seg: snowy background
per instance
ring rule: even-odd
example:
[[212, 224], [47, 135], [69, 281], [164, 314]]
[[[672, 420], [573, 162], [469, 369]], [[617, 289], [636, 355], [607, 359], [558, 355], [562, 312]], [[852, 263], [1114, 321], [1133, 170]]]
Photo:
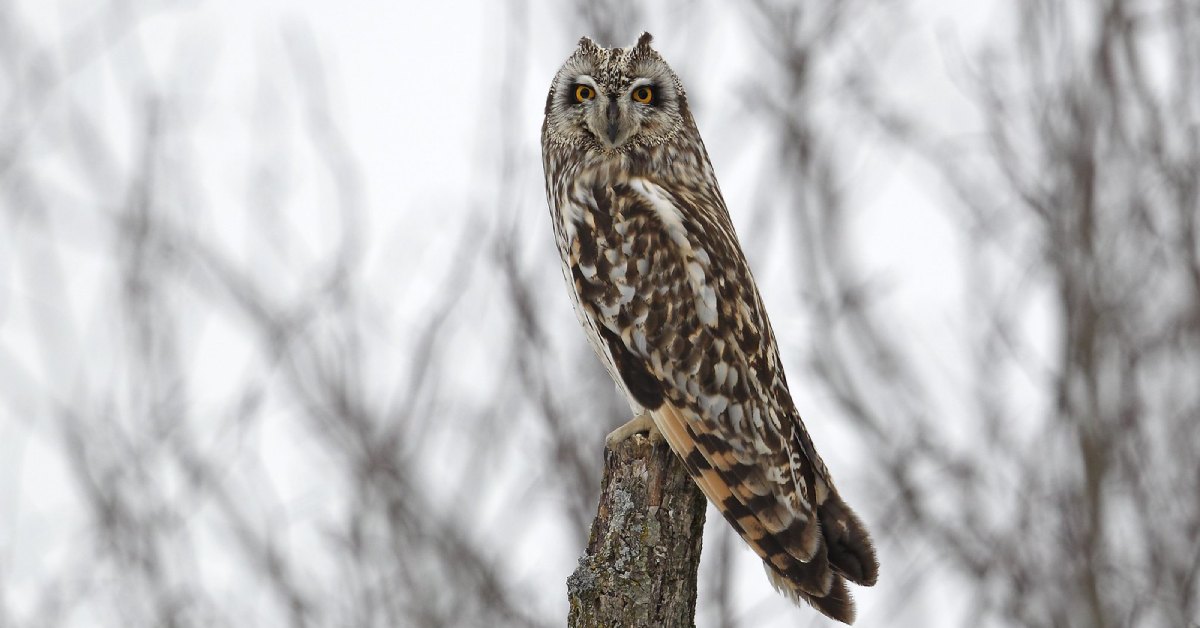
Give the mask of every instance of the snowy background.
[[[627, 46], [645, 29], [681, 77], [775, 327], [795, 399], [843, 494], [872, 529], [882, 557], [879, 585], [856, 591], [860, 626], [1200, 626], [1200, 3], [1189, 0], [876, 0], [446, 3], [0, 0], [0, 626], [563, 626], [567, 611], [565, 582], [583, 548], [598, 494], [603, 438], [629, 412], [579, 332], [560, 273], [543, 192], [539, 133], [548, 82], [581, 36]], [[697, 613], [699, 627], [830, 625], [773, 593], [757, 559], [710, 509]]]

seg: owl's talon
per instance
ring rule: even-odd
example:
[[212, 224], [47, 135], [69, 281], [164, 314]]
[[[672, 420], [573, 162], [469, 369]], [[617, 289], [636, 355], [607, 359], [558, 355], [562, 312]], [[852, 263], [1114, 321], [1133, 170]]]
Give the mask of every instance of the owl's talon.
[[643, 412], [626, 423], [615, 429], [606, 436], [606, 446], [610, 449], [615, 449], [619, 444], [635, 434], [645, 433], [652, 445], [657, 445], [663, 442], [663, 437], [657, 428], [648, 412]]

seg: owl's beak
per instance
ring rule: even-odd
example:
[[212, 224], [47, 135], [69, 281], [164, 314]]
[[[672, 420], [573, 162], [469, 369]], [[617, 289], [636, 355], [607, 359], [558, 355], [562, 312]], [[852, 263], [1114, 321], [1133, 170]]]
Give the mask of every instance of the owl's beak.
[[611, 143], [615, 144], [620, 131], [619, 124], [619, 110], [617, 100], [614, 98], [608, 101], [607, 112], [607, 135]]

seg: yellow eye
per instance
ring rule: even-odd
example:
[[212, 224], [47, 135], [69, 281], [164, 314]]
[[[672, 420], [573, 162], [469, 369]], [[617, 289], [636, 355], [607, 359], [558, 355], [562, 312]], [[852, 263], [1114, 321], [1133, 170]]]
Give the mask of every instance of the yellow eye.
[[596, 95], [594, 90], [588, 86], [580, 84], [576, 86], [574, 93], [575, 100], [580, 103], [587, 100], [592, 100]]
[[641, 86], [634, 90], [631, 97], [637, 102], [645, 104], [650, 104], [653, 99], [653, 90], [648, 86]]

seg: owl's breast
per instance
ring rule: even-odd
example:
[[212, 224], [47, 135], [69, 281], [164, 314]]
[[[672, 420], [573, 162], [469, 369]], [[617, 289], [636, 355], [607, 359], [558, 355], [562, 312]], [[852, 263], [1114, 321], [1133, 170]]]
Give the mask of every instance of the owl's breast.
[[779, 398], [790, 403], [763, 308], [739, 245], [726, 224], [713, 222], [723, 215], [696, 211], [686, 190], [670, 191], [646, 177], [630, 176], [588, 180], [576, 179], [563, 201], [571, 209], [559, 213], [564, 228], [563, 257], [577, 308], [594, 344], [601, 344], [611, 373], [616, 371], [611, 349], [601, 337], [610, 332], [665, 386], [664, 393], [681, 407], [691, 407], [728, 424], [779, 422], [781, 417], [768, 415], [762, 400]]
[[622, 194], [627, 184], [598, 181], [579, 190], [573, 204], [578, 208], [572, 224], [567, 226], [569, 264], [578, 269], [577, 288], [582, 299], [597, 306], [603, 318], [615, 320], [620, 327], [645, 320], [644, 301], [651, 297], [655, 284], [650, 274], [657, 268], [656, 259], [664, 253], [661, 231], [654, 223], [654, 216], [639, 205], [623, 202]]

